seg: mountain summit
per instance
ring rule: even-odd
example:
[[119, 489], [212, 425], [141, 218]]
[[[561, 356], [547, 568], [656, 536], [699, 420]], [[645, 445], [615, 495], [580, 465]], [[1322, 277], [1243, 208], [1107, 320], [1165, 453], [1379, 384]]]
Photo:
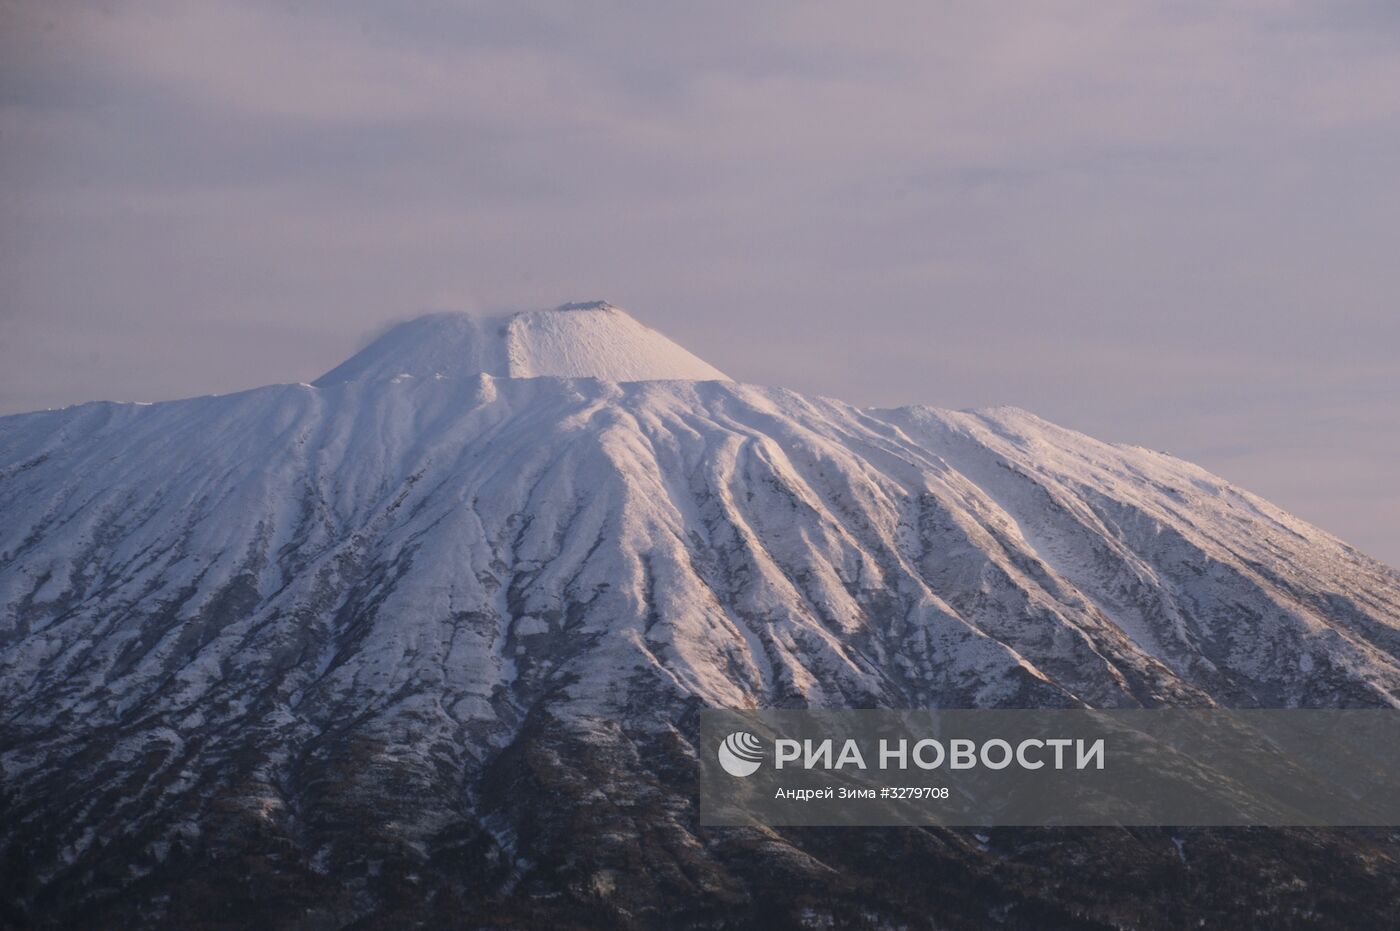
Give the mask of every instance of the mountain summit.
[[592, 378], [616, 382], [674, 379], [727, 380], [727, 376], [656, 331], [645, 326], [620, 309], [604, 301], [565, 304], [555, 309], [482, 317], [461, 313], [431, 314], [396, 325], [350, 359], [314, 382], [320, 387], [364, 379], [379, 381], [404, 375], [421, 378], [483, 373], [498, 377], [545, 377]]
[[[1354, 878], [1331, 911], [1400, 898], [1399, 857], [1364, 840], [1302, 841], [1292, 862], [1277, 834], [1211, 847], [1152, 835], [1107, 834], [976, 843], [949, 831], [830, 837], [813, 832], [707, 831], [695, 821], [696, 710], [703, 707], [1400, 707], [1400, 574], [1201, 468], [1147, 449], [1103, 443], [1012, 408], [957, 413], [919, 406], [880, 411], [736, 382], [616, 309], [599, 303], [492, 319], [440, 314], [401, 324], [317, 382], [147, 405], [101, 403], [0, 418], [0, 885], [0, 926], [48, 910], [54, 927], [214, 927], [210, 903], [263, 927], [751, 926], [774, 888], [804, 890], [775, 926], [928, 926], [929, 908], [966, 908], [943, 927], [985, 927], [988, 914], [1023, 916], [1007, 928], [1140, 926], [1141, 897], [1214, 887], [1242, 927], [1264, 915], [1308, 909], [1309, 862]], [[1238, 864], [1251, 856], [1277, 881], [1256, 899]], [[1054, 891], [1075, 880], [1075, 914], [1056, 910]], [[1186, 868], [1191, 875], [1159, 885], [1141, 879]], [[921, 880], [895, 889], [884, 880], [895, 871]]]

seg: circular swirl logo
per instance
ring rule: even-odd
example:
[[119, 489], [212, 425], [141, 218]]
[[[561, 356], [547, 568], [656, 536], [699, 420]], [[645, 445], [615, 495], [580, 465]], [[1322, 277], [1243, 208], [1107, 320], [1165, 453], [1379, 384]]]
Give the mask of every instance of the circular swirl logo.
[[718, 759], [723, 769], [733, 777], [748, 777], [760, 768], [763, 755], [763, 745], [760, 739], [746, 732], [734, 732], [724, 739], [718, 750]]

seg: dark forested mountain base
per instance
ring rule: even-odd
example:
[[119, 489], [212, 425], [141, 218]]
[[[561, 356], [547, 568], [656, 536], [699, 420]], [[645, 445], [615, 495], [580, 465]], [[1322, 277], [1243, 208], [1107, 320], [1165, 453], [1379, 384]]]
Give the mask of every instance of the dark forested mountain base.
[[[306, 928], [600, 927], [1139, 928], [1225, 927], [1318, 928], [1394, 927], [1400, 918], [1400, 835], [1380, 830], [1177, 829], [701, 829], [695, 822], [693, 761], [681, 743], [619, 734], [612, 740], [580, 739], [555, 726], [534, 726], [488, 769], [474, 790], [481, 819], [465, 816], [412, 846], [393, 830], [396, 812], [422, 800], [411, 779], [391, 779], [353, 802], [314, 778], [287, 784], [296, 817], [253, 812], [235, 790], [212, 795], [193, 810], [176, 807], [129, 835], [113, 831], [70, 867], [40, 883], [28, 865], [51, 860], [47, 832], [33, 827], [20, 832], [4, 850], [4, 922], [15, 928]], [[149, 838], [165, 835], [165, 818], [197, 817], [201, 835], [155, 860]]]

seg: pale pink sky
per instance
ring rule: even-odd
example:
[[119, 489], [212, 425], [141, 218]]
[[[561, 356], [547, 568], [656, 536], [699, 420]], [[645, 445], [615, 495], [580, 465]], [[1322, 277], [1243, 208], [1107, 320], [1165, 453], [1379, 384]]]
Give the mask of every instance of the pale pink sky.
[[104, 3], [0, 1], [0, 413], [102, 398], [153, 400], [310, 378], [334, 365], [385, 320], [435, 308], [500, 309], [606, 296], [735, 376], [871, 404], [1018, 405], [1103, 438], [1145, 444], [1196, 460], [1393, 564], [1400, 564], [1400, 233], [1400, 8], [1389, 2], [704, 3], [303, 4], [268, 0], [138, 0]]

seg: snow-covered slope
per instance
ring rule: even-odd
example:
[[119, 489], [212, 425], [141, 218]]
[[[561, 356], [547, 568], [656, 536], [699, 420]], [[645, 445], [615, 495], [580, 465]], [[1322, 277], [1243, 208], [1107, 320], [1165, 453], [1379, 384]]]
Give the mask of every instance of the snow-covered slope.
[[360, 379], [382, 380], [402, 375], [423, 378], [488, 374], [501, 377], [589, 377], [618, 382], [671, 379], [726, 380], [726, 375], [605, 301], [566, 304], [554, 310], [481, 317], [456, 312], [427, 315], [393, 327], [370, 345], [314, 383], [322, 387]]
[[[144, 406], [102, 403], [0, 419], [0, 758], [11, 803], [0, 811], [0, 837], [27, 839], [44, 877], [73, 876], [104, 861], [102, 837], [121, 835], [152, 861], [209, 842], [207, 818], [251, 818], [314, 870], [368, 840], [425, 862], [450, 834], [494, 852], [503, 889], [531, 872], [524, 813], [492, 792], [531, 747], [632, 759], [600, 768], [594, 780], [638, 778], [637, 742], [661, 741], [686, 758], [690, 715], [698, 705], [956, 706], [1221, 704], [1400, 706], [1400, 575], [1206, 471], [1159, 453], [1098, 442], [1020, 411], [872, 410], [736, 383], [615, 309], [594, 307], [516, 316], [503, 323], [440, 315], [402, 325], [318, 382]], [[673, 811], [646, 822], [684, 846], [696, 843]]]

